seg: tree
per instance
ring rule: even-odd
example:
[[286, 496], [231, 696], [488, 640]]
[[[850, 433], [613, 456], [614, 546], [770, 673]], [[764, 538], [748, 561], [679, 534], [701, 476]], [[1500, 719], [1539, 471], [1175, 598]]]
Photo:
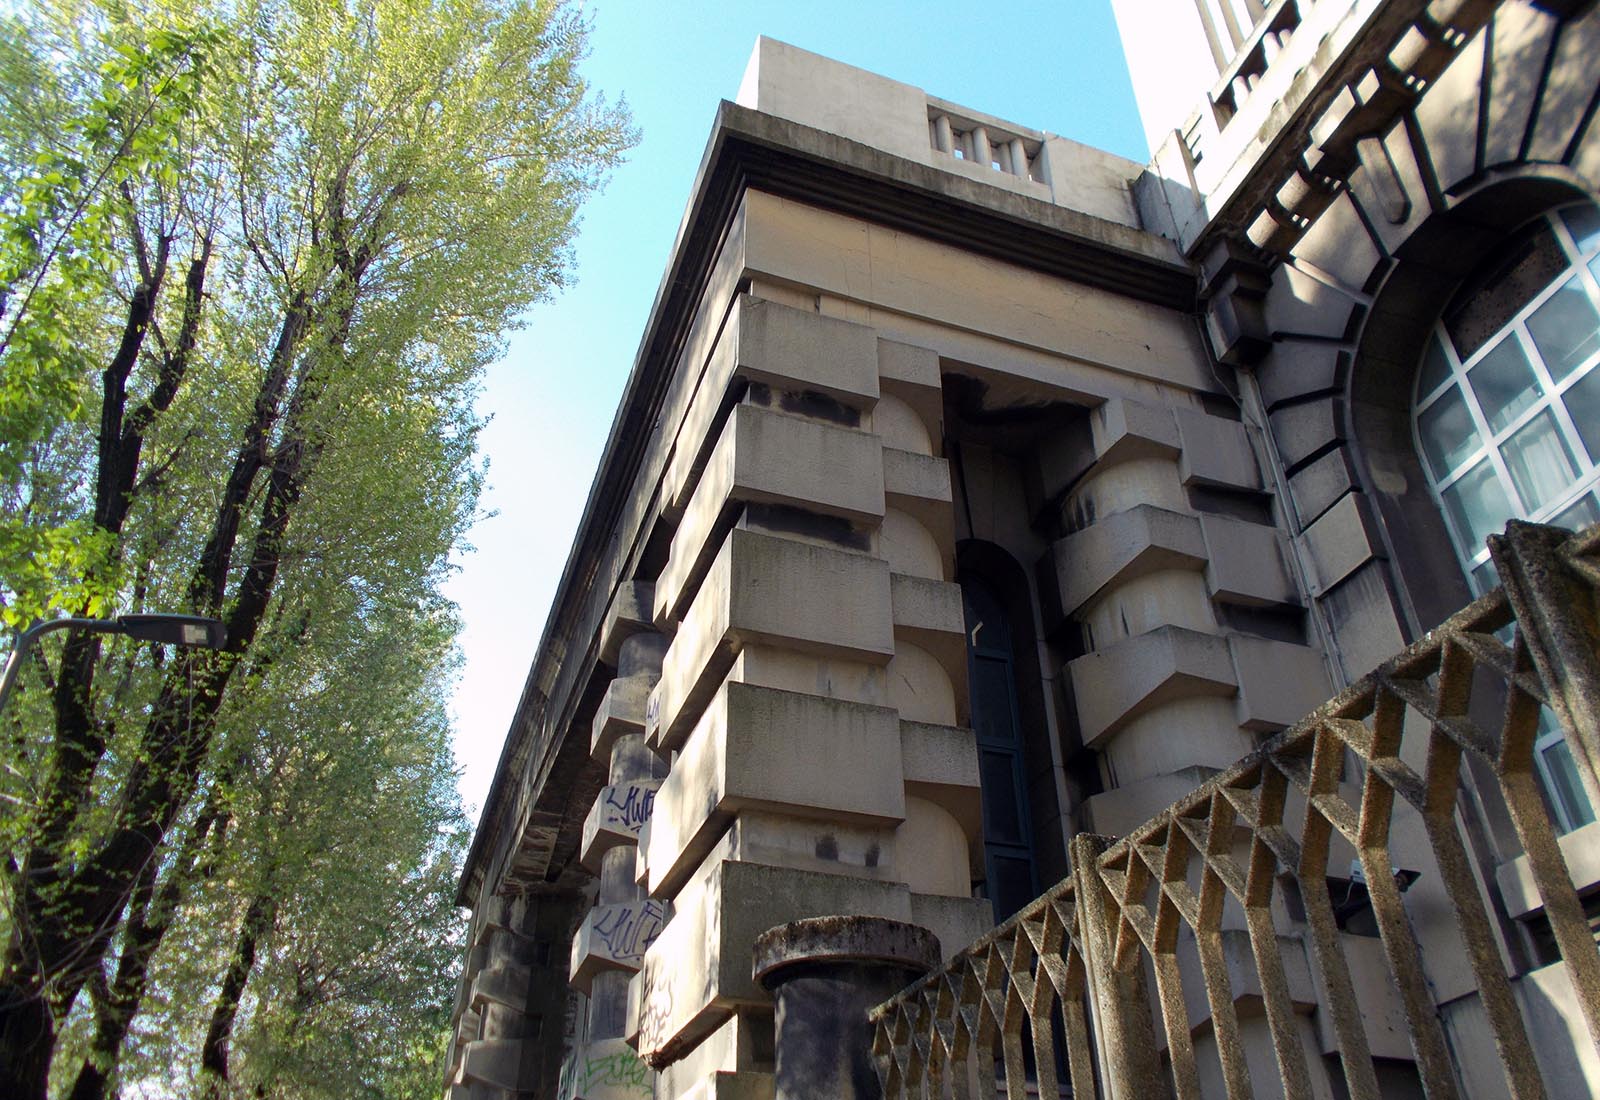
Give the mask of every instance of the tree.
[[[59, 1035], [88, 983], [112, 996], [118, 963], [205, 875], [209, 851], [245, 820], [214, 793], [247, 790], [257, 778], [245, 742], [251, 697], [303, 676], [309, 639], [339, 620], [360, 633], [405, 607], [426, 620], [448, 553], [471, 517], [479, 482], [471, 401], [479, 372], [524, 307], [564, 282], [578, 207], [633, 139], [624, 111], [593, 98], [578, 74], [586, 27], [560, 0], [259, 0], [178, 10], [65, 0], [11, 19], [4, 66], [40, 76], [36, 94], [7, 89], [19, 109], [1, 131], [9, 233], [35, 251], [6, 269], [0, 320], [0, 412], [28, 429], [0, 439], [8, 543], [0, 546], [0, 598], [12, 621], [41, 611], [182, 610], [223, 617], [231, 640], [221, 655], [104, 644], [97, 636], [72, 636], [45, 658], [13, 721], [2, 787], [6, 952], [0, 968], [0, 1094], [42, 1099]], [[272, 921], [254, 920], [263, 933], [290, 920], [279, 900]], [[7, 551], [28, 541], [65, 552]]]

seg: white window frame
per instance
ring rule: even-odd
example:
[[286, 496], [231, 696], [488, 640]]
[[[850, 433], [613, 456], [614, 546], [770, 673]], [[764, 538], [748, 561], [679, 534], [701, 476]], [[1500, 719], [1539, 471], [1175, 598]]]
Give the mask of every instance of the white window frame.
[[[1430, 491], [1440, 510], [1460, 564], [1475, 592], [1483, 593], [1496, 584], [1486, 545], [1470, 545], [1467, 533], [1460, 532], [1442, 494], [1487, 457], [1513, 511], [1509, 517], [1549, 523], [1587, 497], [1592, 507], [1600, 508], [1600, 456], [1590, 456], [1563, 399], [1568, 390], [1600, 368], [1600, 345], [1556, 384], [1527, 326], [1527, 320], [1568, 283], [1576, 280], [1600, 315], [1600, 232], [1593, 235], [1590, 249], [1582, 250], [1557, 210], [1540, 216], [1552, 229], [1568, 263], [1559, 274], [1465, 360], [1461, 360], [1441, 319], [1436, 321], [1429, 343], [1436, 340], [1450, 369], [1447, 377], [1428, 393], [1420, 393], [1423, 374], [1420, 363], [1413, 382], [1411, 425], [1414, 445]], [[1524, 503], [1500, 447], [1547, 410], [1551, 413], [1578, 475], [1546, 504], [1531, 510]], [[1515, 340], [1533, 370], [1541, 395], [1497, 432], [1492, 431], [1467, 373], [1508, 339]], [[1443, 476], [1435, 475], [1422, 442], [1421, 416], [1453, 390], [1458, 391], [1472, 419], [1476, 444]], [[1562, 792], [1568, 787], [1553, 775], [1546, 754], [1564, 741], [1563, 732], [1546, 711], [1534, 749], [1535, 760], [1550, 806], [1562, 831], [1570, 831], [1595, 818], [1590, 806], [1573, 806]]]

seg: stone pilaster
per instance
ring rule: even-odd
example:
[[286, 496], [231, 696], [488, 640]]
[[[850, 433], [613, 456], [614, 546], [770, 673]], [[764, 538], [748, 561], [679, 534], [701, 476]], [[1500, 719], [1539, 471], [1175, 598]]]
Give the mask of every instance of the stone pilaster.
[[651, 819], [666, 765], [644, 742], [645, 702], [659, 678], [668, 638], [650, 628], [651, 584], [630, 584], [612, 610], [602, 642], [603, 655], [614, 661], [617, 672], [596, 715], [591, 732], [591, 753], [608, 766], [607, 780], [584, 823], [579, 861], [599, 878], [596, 899], [574, 937], [569, 977], [572, 987], [586, 995], [587, 1011], [582, 1035], [570, 1055], [563, 1074], [562, 1100], [632, 1100], [653, 1095], [653, 1076], [625, 1038], [630, 978], [637, 972], [645, 952], [668, 922], [669, 908], [662, 902], [647, 897], [638, 882], [639, 833]]
[[645, 743], [673, 762], [656, 795], [638, 876], [652, 901], [671, 906], [671, 920], [648, 950], [632, 990], [627, 1028], [669, 1096], [770, 1095], [773, 1004], [749, 970], [750, 946], [763, 930], [798, 918], [856, 914], [919, 921], [925, 909], [962, 943], [984, 928], [970, 891], [979, 824], [976, 754], [951, 748], [966, 704], [960, 592], [954, 584], [949, 469], [932, 451], [940, 393], [936, 356], [878, 339], [872, 328], [746, 296], [738, 299], [678, 438], [663, 486], [663, 510], [676, 522], [652, 598], [656, 624], [674, 633], [646, 711]]

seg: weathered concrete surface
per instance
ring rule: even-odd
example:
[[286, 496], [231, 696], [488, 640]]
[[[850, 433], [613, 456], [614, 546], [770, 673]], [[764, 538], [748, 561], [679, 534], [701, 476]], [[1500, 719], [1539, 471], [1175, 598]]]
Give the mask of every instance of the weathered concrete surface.
[[872, 1027], [866, 1015], [876, 1004], [940, 964], [939, 940], [929, 930], [905, 923], [858, 915], [800, 920], [767, 930], [753, 944], [753, 973], [756, 980], [776, 994], [776, 1100], [805, 1100], [822, 1096], [851, 1100], [870, 1100], [883, 1096], [872, 1054]]

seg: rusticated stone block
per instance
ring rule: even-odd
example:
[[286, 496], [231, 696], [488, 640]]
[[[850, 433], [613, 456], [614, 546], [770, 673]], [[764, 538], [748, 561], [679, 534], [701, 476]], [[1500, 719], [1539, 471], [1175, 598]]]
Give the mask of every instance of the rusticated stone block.
[[722, 1023], [734, 1009], [744, 1006], [769, 1007], [770, 999], [754, 982], [751, 970], [752, 949], [756, 936], [777, 924], [812, 916], [861, 914], [910, 921], [909, 891], [901, 884], [733, 861], [714, 861], [693, 878], [675, 900], [675, 918], [647, 952], [640, 978], [638, 1004], [639, 1048], [646, 1061], [659, 1068], [671, 1062]]
[[718, 548], [731, 508], [740, 503], [780, 504], [859, 522], [878, 522], [885, 511], [882, 444], [871, 434], [788, 415], [749, 405], [735, 406], [692, 495], [672, 542], [669, 559], [654, 587], [656, 620], [678, 620]]
[[480, 1084], [514, 1093], [520, 1090], [523, 1082], [531, 1078], [538, 1065], [539, 1053], [537, 1045], [518, 1039], [480, 1040], [468, 1044], [463, 1048], [461, 1065], [458, 1073], [462, 1084]]
[[1130, 719], [1168, 700], [1196, 694], [1231, 695], [1236, 687], [1236, 677], [1226, 638], [1177, 627], [1162, 627], [1068, 662], [1076, 696], [1084, 744], [1093, 745], [1115, 731]]
[[1260, 472], [1245, 426], [1240, 422], [1210, 415], [1195, 409], [1180, 409], [1175, 411], [1182, 449], [1180, 460], [1180, 477], [1185, 484], [1199, 484], [1234, 489], [1259, 490], [1262, 484]]
[[650, 833], [650, 893], [669, 897], [700, 862], [734, 814], [747, 809], [764, 808], [794, 815], [893, 827], [905, 816], [898, 719], [894, 710], [741, 683], [726, 683], [718, 691], [687, 740], [660, 791]]
[[649, 701], [658, 677], [649, 673], [618, 678], [611, 681], [592, 721], [590, 751], [593, 758], [603, 763], [609, 763], [612, 748], [619, 737], [629, 734], [643, 734], [645, 730]]
[[653, 702], [657, 712], [647, 724], [653, 748], [663, 752], [681, 744], [743, 644], [764, 643], [872, 664], [886, 664], [894, 652], [888, 565], [879, 559], [735, 528], [724, 542], [669, 649]]
[[669, 911], [666, 903], [652, 898], [597, 906], [587, 913], [573, 941], [569, 984], [586, 994], [595, 974], [606, 969], [633, 971], [638, 969], [646, 951], [668, 925]]
[[614, 667], [618, 664], [622, 643], [629, 637], [639, 633], [654, 630], [654, 586], [651, 582], [625, 582], [620, 586], [607, 613], [601, 634], [600, 660]]
[[932, 653], [953, 678], [965, 679], [966, 647], [964, 610], [960, 587], [957, 583], [891, 573], [892, 621], [896, 635]]
[[1595, 88], [1594, 58], [1600, 51], [1600, 8], [1591, 7], [1588, 11], [1562, 28], [1550, 67], [1550, 78], [1545, 85], [1533, 131], [1528, 142], [1527, 160], [1560, 162], [1584, 119]]
[[1046, 610], [1049, 617], [1062, 618], [1074, 614], [1106, 588], [1154, 571], [1177, 568], [1201, 569], [1205, 563], [1207, 552], [1198, 517], [1143, 504], [1109, 516], [1053, 544], [1051, 555], [1060, 607]]
[[1215, 601], [1252, 606], [1291, 605], [1299, 604], [1299, 595], [1288, 572], [1284, 556], [1284, 540], [1276, 528], [1213, 514], [1198, 517], [1207, 552], [1206, 581], [1209, 594]]
[[1344, 440], [1343, 402], [1333, 397], [1322, 397], [1310, 401], [1281, 407], [1268, 414], [1272, 433], [1284, 466], [1291, 471], [1332, 444]]
[[700, 388], [678, 433], [679, 446], [668, 466], [662, 496], [671, 512], [684, 507], [717, 435], [714, 429], [726, 406], [728, 389], [736, 377], [797, 393], [813, 392], [852, 408], [869, 409], [879, 397], [877, 333], [869, 327], [741, 295], [708, 362]]
[[1348, 493], [1323, 515], [1308, 527], [1301, 539], [1311, 565], [1311, 587], [1313, 595], [1321, 595], [1337, 585], [1367, 561], [1381, 555], [1373, 517], [1364, 497], [1361, 493]]
[[1303, 529], [1317, 520], [1339, 499], [1355, 488], [1358, 483], [1349, 448], [1336, 447], [1318, 458], [1304, 465], [1289, 477], [1290, 495], [1298, 522]]
[[1096, 408], [1090, 420], [1096, 462], [1116, 462], [1131, 458], [1155, 455], [1175, 456], [1180, 452], [1182, 444], [1172, 412], [1164, 407], [1147, 405], [1123, 399], [1112, 399]]
[[1324, 702], [1332, 691], [1322, 653], [1309, 647], [1244, 635], [1233, 635], [1229, 639], [1239, 690], [1237, 708], [1240, 726], [1255, 732], [1274, 732], [1288, 727]]
[[621, 844], [637, 844], [641, 828], [651, 818], [661, 779], [637, 779], [603, 788], [585, 820], [580, 850], [582, 864], [593, 872], [599, 873], [601, 856], [608, 850]]
[[1270, 411], [1287, 403], [1336, 389], [1340, 385], [1343, 351], [1325, 344], [1292, 342], [1275, 343], [1273, 350], [1257, 369], [1255, 374], [1263, 402]]
[[482, 969], [473, 979], [468, 1003], [481, 1011], [481, 1005], [489, 1004], [505, 1006], [520, 1010], [527, 1004], [532, 975], [529, 968], [512, 964], [503, 964]]

